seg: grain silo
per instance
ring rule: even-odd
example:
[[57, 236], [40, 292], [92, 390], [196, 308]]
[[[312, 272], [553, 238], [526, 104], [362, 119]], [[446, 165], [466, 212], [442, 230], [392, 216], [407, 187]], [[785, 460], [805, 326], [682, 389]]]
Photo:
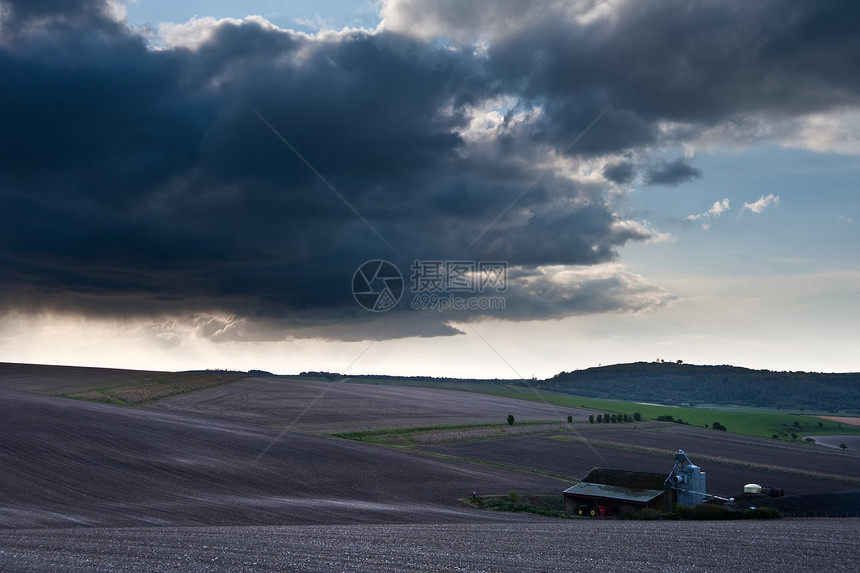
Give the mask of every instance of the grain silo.
[[665, 483], [677, 492], [677, 502], [683, 506], [693, 506], [704, 502], [707, 498], [706, 489], [706, 474], [697, 466], [690, 461], [682, 449], [675, 456], [675, 465]]

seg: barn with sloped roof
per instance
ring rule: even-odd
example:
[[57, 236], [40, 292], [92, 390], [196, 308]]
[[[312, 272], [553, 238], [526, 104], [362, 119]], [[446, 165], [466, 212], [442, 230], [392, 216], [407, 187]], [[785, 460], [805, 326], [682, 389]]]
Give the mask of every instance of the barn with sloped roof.
[[567, 513], [573, 515], [596, 517], [616, 516], [645, 508], [649, 508], [662, 512], [670, 512], [677, 500], [677, 492], [667, 482], [666, 474], [599, 468], [594, 468], [580, 482], [564, 491], [564, 506]]

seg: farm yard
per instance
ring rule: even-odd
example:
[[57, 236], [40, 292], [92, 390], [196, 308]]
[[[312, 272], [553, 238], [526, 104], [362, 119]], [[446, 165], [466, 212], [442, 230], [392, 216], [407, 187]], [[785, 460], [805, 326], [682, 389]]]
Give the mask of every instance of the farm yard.
[[[460, 458], [485, 461], [505, 465], [517, 464], [549, 473], [578, 479], [595, 467], [604, 467], [668, 473], [673, 463], [673, 453], [683, 448], [706, 473], [709, 493], [729, 497], [742, 492], [744, 484], [752, 482], [766, 484], [784, 489], [787, 494], [821, 493], [860, 488], [860, 473], [849, 473], [858, 461], [852, 457], [849, 463], [809, 470], [799, 466], [811, 466], [816, 458], [813, 453], [808, 460], [804, 452], [785, 450], [768, 451], [766, 447], [761, 448], [763, 456], [746, 459], [736, 452], [728, 457], [712, 455], [705, 443], [698, 449], [679, 447], [671, 449], [675, 442], [671, 435], [658, 435], [649, 437], [655, 442], [663, 444], [658, 448], [639, 449], [635, 444], [639, 434], [653, 433], [647, 430], [630, 430], [630, 442], [623, 442], [624, 434], [614, 436], [616, 441], [605, 441], [598, 436], [576, 437], [566, 436], [532, 436], [499, 440], [432, 446], [424, 449]], [[804, 459], [798, 465], [794, 459]]]
[[[775, 571], [815, 562], [827, 553], [829, 569], [848, 570], [857, 556], [858, 519], [725, 523], [616, 522], [565, 520], [475, 509], [458, 500], [471, 494], [492, 495], [514, 490], [534, 495], [557, 495], [596, 465], [659, 472], [671, 470], [672, 453], [681, 447], [707, 472], [710, 490], [732, 495], [747, 481], [763, 482], [793, 492], [824, 493], [858, 488], [860, 457], [856, 452], [747, 437], [666, 423], [597, 425], [586, 422], [591, 411], [458, 390], [254, 377], [183, 384], [181, 373], [164, 377], [183, 393], [130, 406], [79, 399], [93, 388], [131, 387], [158, 373], [0, 364], [0, 569], [17, 571], [164, 570], [186, 569], [275, 571], [291, 569], [384, 571], [465, 569], [473, 571], [565, 570], [573, 558], [590, 569], [626, 563], [632, 569], [689, 570], [686, 558], [665, 549], [681, 527], [700, 530], [710, 549], [699, 548], [705, 569], [747, 561], [757, 539], [768, 544], [769, 551], [759, 556], [758, 570]], [[576, 536], [580, 542], [555, 543]]]

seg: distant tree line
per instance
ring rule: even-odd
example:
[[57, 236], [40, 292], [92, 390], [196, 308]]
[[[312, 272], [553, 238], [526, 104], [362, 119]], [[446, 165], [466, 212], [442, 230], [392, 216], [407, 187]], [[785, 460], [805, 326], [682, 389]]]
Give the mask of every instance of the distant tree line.
[[594, 414], [589, 416], [589, 423], [619, 423], [637, 421], [641, 420], [641, 415], [638, 411], [633, 414], [634, 415], [615, 413], [598, 414], [595, 418]]
[[325, 378], [332, 381], [341, 378], [341, 374], [323, 371], [305, 371], [300, 373], [300, 376], [305, 377], [310, 377]]
[[600, 367], [570, 372], [562, 372], [545, 381], [528, 381], [533, 386], [589, 397], [672, 404], [708, 404], [739, 405], [801, 410], [805, 409], [831, 411], [860, 412], [860, 373], [835, 374], [754, 370], [731, 366], [704, 366], [664, 362], [658, 363], [641, 362]]
[[[439, 382], [468, 383], [470, 382], [488, 384], [511, 384], [519, 382], [515, 380], [494, 378], [490, 379], [455, 378], [449, 377], [417, 376], [404, 376], [384, 375], [362, 374], [348, 374], [347, 377], [360, 380], [387, 380], [396, 381], [403, 380], [421, 382]], [[344, 374], [322, 371], [304, 371], [299, 374], [300, 376], [313, 377], [320, 377], [327, 378], [332, 380], [344, 377]], [[533, 379], [528, 382], [535, 381]]]

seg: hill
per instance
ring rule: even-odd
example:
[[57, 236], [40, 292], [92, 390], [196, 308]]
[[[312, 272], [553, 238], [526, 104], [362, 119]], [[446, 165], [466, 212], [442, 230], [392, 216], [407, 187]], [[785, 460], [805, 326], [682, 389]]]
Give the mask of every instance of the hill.
[[628, 400], [677, 405], [711, 404], [835, 412], [860, 412], [860, 373], [817, 373], [756, 370], [732, 366], [709, 366], [662, 362], [658, 363], [639, 362], [592, 368], [570, 372], [562, 372], [547, 380], [527, 382], [534, 387], [590, 397]]
[[[775, 486], [831, 509], [831, 494], [860, 486], [860, 454], [799, 442], [742, 436], [706, 428], [658, 422], [592, 424], [578, 407], [448, 388], [369, 382], [312, 380], [260, 375], [222, 381], [219, 373], [167, 373], [0, 363], [0, 571], [188, 570], [204, 571], [401, 571], [405, 570], [556, 571], [559, 564], [586, 563], [585, 569], [615, 567], [684, 570], [692, 553], [705, 570], [752, 568], [760, 571], [815, 570], [824, 554], [830, 570], [850, 570], [857, 560], [857, 520], [683, 523], [690, 551], [670, 554], [664, 548], [678, 539], [678, 522], [566, 520], [476, 509], [457, 498], [511, 491], [554, 496], [596, 466], [666, 473], [678, 448], [687, 451], [707, 470], [709, 491], [733, 496], [748, 482]], [[133, 392], [147, 390], [146, 401], [104, 400]], [[508, 390], [507, 384], [483, 384], [483, 390]], [[508, 413], [517, 416], [514, 426], [503, 421]], [[170, 391], [154, 396], [155, 383]]]

